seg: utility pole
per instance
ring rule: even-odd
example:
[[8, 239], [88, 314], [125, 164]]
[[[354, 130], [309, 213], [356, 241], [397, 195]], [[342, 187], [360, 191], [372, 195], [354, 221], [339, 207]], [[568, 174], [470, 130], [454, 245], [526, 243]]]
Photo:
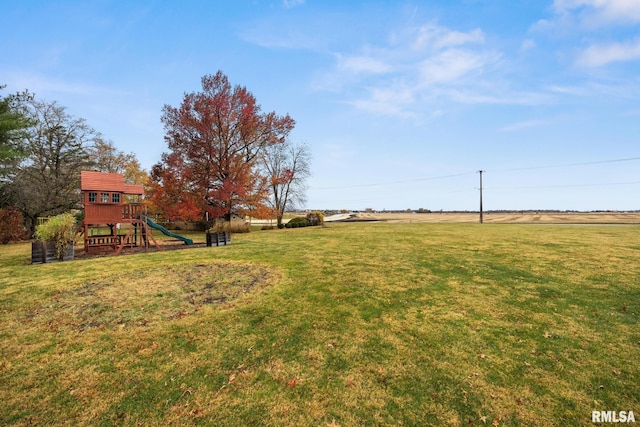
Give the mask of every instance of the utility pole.
[[483, 189], [482, 178], [483, 170], [479, 170], [478, 172], [480, 177], [480, 189], [479, 187], [480, 193], [480, 210], [479, 223], [483, 224], [483, 200], [482, 195]]

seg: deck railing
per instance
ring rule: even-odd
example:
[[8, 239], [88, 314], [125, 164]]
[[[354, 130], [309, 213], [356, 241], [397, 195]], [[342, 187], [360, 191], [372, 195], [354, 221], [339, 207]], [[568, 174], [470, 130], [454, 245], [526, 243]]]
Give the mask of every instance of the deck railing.
[[122, 208], [122, 219], [135, 219], [145, 214], [145, 209], [144, 205], [140, 204], [125, 204], [121, 206]]

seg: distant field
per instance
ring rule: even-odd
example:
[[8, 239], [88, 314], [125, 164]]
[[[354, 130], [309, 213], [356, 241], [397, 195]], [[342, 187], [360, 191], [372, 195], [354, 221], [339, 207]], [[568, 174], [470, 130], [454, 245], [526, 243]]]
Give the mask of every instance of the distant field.
[[81, 259], [62, 263], [29, 265], [29, 244], [0, 245], [0, 426], [48, 425], [365, 426], [528, 426], [591, 425], [591, 411], [633, 411], [640, 420], [640, 229], [638, 225], [577, 227], [564, 225], [377, 223], [333, 223], [323, 227], [261, 231], [232, 236], [232, 245]]
[[[483, 221], [487, 223], [515, 223], [562, 224], [640, 224], [640, 213], [554, 213], [484, 213]], [[479, 223], [479, 213], [473, 213], [358, 213], [352, 218], [352, 220], [370, 221], [374, 220], [392, 222], [425, 223]]]

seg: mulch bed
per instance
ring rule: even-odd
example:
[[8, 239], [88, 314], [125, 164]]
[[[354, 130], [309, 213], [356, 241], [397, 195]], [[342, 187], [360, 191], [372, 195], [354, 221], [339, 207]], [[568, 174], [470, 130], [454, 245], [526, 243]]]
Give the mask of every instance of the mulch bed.
[[[159, 241], [159, 245], [162, 251], [180, 250], [206, 247], [206, 243], [202, 242], [202, 243], [195, 242], [191, 245], [187, 245], [183, 243], [178, 244], [172, 242], [164, 243]], [[76, 246], [74, 259], [85, 259], [110, 256], [115, 256], [115, 252], [111, 251], [105, 251], [85, 253], [83, 246]], [[147, 249], [143, 247], [126, 248], [121, 251], [119, 255], [129, 255], [141, 253], [151, 253], [160, 251], [155, 245], [152, 245]]]

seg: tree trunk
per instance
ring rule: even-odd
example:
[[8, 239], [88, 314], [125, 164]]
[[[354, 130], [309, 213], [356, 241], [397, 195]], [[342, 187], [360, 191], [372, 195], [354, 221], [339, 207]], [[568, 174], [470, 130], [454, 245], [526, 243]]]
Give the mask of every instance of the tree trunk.
[[29, 235], [31, 238], [34, 234], [36, 230], [37, 222], [37, 215], [35, 216], [30, 215], [23, 210], [22, 210], [25, 220], [25, 226], [29, 232]]
[[282, 228], [282, 222], [283, 216], [279, 214], [277, 216], [277, 228], [280, 229]]

